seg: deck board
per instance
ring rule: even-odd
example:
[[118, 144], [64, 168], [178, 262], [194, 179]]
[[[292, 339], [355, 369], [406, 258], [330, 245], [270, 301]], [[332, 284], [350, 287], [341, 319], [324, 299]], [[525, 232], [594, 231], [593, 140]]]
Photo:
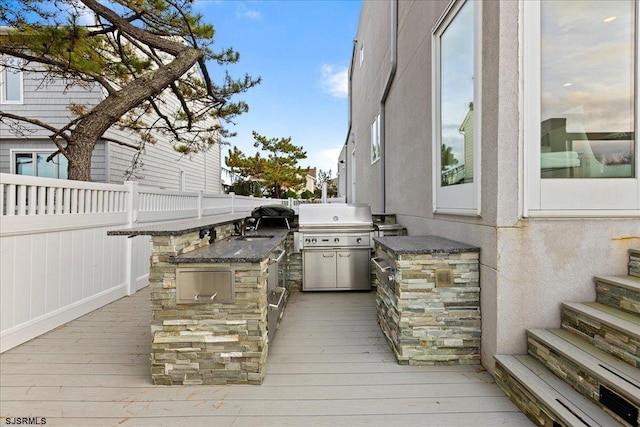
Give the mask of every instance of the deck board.
[[149, 310], [149, 290], [145, 289], [131, 297], [127, 297], [0, 355], [0, 395], [2, 423], [6, 417], [46, 417], [48, 425], [80, 426], [145, 425], [216, 426], [327, 426], [425, 425], [444, 426], [467, 426], [472, 418], [474, 426], [532, 426], [531, 422], [515, 407], [495, 384], [491, 375], [478, 366], [419, 367], [398, 365], [376, 322], [374, 294], [364, 292], [293, 293], [276, 337], [269, 349], [267, 374], [263, 385], [191, 386], [155, 386], [151, 384], [149, 361], [150, 345]]

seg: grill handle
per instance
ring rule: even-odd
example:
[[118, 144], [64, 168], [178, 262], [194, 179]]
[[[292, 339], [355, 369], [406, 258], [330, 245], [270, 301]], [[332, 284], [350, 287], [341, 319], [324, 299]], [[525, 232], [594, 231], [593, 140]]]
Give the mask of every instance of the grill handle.
[[286, 288], [282, 287], [276, 287], [273, 292], [275, 292], [274, 293], [278, 291], [281, 293], [277, 304], [268, 304], [269, 309], [277, 310], [279, 309], [282, 303], [284, 296], [286, 292]]
[[380, 257], [374, 257], [370, 259], [380, 271], [383, 272], [387, 271], [392, 269], [392, 265], [389, 265], [385, 267], [384, 267], [377, 261], [382, 261], [386, 263], [387, 262], [384, 258]]

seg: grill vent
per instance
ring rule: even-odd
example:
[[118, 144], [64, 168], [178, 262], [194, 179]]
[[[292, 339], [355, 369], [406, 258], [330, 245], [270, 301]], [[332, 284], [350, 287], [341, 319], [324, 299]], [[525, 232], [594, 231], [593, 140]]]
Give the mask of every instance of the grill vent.
[[606, 407], [630, 425], [636, 427], [638, 427], [638, 408], [620, 396], [603, 385], [600, 385], [600, 397], [599, 401]]

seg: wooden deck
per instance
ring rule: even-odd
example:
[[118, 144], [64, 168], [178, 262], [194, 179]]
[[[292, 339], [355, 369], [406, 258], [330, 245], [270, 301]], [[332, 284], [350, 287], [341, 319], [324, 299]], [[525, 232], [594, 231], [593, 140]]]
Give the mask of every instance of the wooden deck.
[[533, 426], [496, 385], [490, 375], [478, 367], [415, 367], [398, 365], [376, 323], [374, 293], [293, 293], [278, 333], [270, 350], [267, 375], [263, 385], [191, 386], [153, 386], [150, 380], [149, 292], [147, 288], [0, 355], [0, 411], [2, 425], [7, 423], [6, 417], [46, 417], [46, 426], [320, 426], [471, 426]]

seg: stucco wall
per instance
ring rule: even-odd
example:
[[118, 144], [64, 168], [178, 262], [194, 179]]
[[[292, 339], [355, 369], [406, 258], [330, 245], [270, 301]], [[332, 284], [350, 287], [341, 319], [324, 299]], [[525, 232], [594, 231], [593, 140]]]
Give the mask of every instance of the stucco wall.
[[[432, 78], [431, 31], [450, 2], [402, 1], [398, 1], [398, 55], [397, 72], [386, 103], [386, 212], [395, 213], [410, 235], [434, 234], [481, 247], [482, 363], [492, 372], [494, 367], [493, 355], [526, 353], [525, 329], [536, 327], [560, 327], [559, 304], [564, 301], [593, 300], [595, 294], [594, 275], [624, 274], [628, 248], [640, 246], [640, 220], [636, 218], [585, 218], [539, 219], [523, 218], [523, 146], [521, 107], [519, 2], [482, 2], [481, 178], [481, 213], [479, 217], [433, 214], [432, 181]], [[369, 49], [364, 52], [378, 62], [366, 62], [359, 70], [356, 51], [352, 90], [352, 127], [356, 132], [359, 168], [358, 172], [357, 201], [369, 203], [376, 212], [381, 199], [379, 182], [380, 168], [369, 165], [369, 126], [379, 107], [379, 100], [389, 67], [389, 2], [364, 2], [357, 39], [366, 46], [375, 45], [382, 52], [374, 54]]]

